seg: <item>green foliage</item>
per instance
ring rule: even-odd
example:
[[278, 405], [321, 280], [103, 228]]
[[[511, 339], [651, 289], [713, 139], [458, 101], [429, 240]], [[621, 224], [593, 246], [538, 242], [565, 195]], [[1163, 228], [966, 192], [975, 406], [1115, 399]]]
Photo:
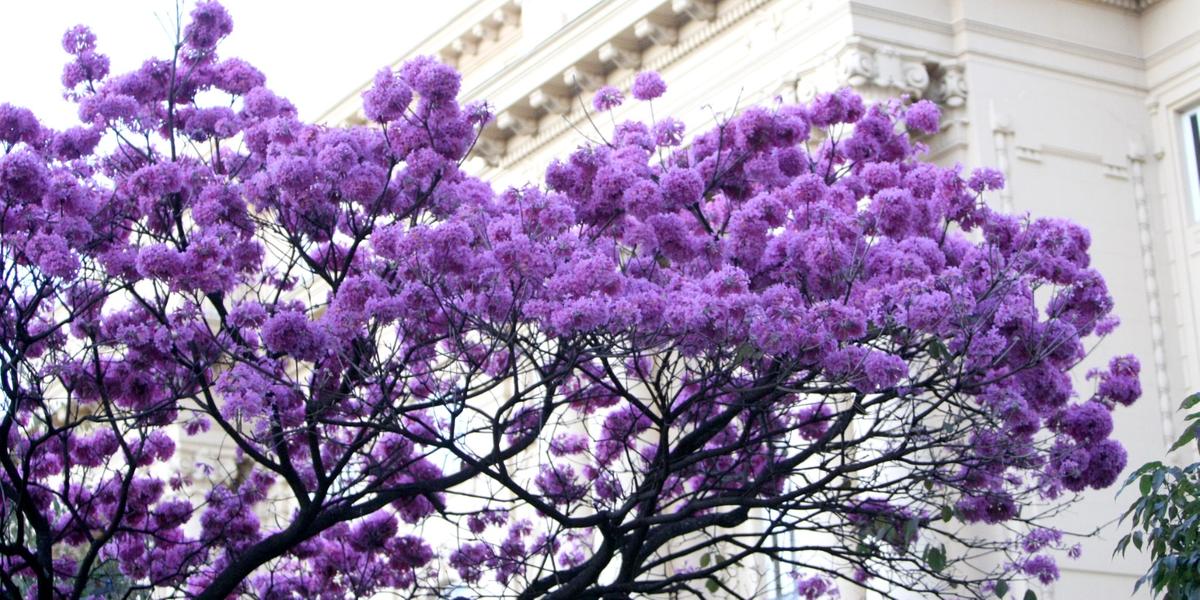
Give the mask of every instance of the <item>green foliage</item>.
[[[1161, 595], [1166, 600], [1200, 600], [1200, 462], [1182, 467], [1152, 461], [1135, 470], [1127, 479], [1121, 491], [1136, 484], [1139, 495], [1122, 517], [1122, 523], [1128, 518], [1132, 530], [1119, 540], [1115, 552], [1124, 555], [1131, 543], [1138, 551], [1147, 550], [1152, 561], [1149, 571], [1138, 580], [1135, 590], [1147, 584], [1157, 597]], [[1171, 447], [1170, 453], [1195, 442], [1200, 425], [1200, 409], [1187, 415], [1185, 430]], [[1188, 397], [1181, 405], [1182, 410], [1195, 409], [1200, 403], [1200, 393]]]

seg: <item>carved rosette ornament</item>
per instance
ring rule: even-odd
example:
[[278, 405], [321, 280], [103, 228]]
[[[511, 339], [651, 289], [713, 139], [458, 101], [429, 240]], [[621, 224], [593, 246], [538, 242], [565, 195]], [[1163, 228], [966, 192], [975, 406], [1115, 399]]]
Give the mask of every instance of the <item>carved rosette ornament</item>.
[[904, 49], [884, 44], [877, 44], [858, 39], [854, 39], [823, 61], [807, 69], [791, 72], [783, 77], [776, 93], [785, 100], [803, 102], [811, 100], [816, 94], [849, 86], [869, 100], [880, 100], [902, 96], [912, 99], [928, 99], [941, 105], [946, 109], [954, 109], [966, 105], [967, 88], [962, 64], [951, 60], [940, 60], [924, 52]]
[[837, 64], [842, 80], [865, 96], [873, 98], [885, 98], [905, 95], [915, 98], [924, 96], [931, 82], [927, 65], [928, 58], [925, 53], [904, 51], [890, 46], [876, 46], [860, 42], [854, 42], [843, 49], [838, 55]]

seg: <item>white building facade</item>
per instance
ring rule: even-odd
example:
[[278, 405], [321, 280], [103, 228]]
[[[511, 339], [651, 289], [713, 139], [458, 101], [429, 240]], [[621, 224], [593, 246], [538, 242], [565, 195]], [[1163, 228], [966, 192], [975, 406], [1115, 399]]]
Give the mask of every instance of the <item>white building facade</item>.
[[[943, 107], [943, 130], [931, 139], [930, 161], [1001, 168], [1009, 187], [994, 199], [1003, 210], [1069, 218], [1092, 230], [1094, 263], [1109, 281], [1123, 325], [1100, 345], [1097, 357], [1131, 352], [1142, 360], [1144, 396], [1134, 407], [1120, 411], [1115, 436], [1129, 448], [1131, 466], [1161, 457], [1182, 426], [1174, 409], [1185, 395], [1200, 390], [1200, 0], [523, 0], [478, 0], [404, 56], [432, 53], [464, 72], [463, 98], [488, 100], [498, 113], [474, 151], [471, 169], [497, 185], [539, 180], [550, 159], [571, 152], [592, 129], [583, 108], [597, 87], [608, 83], [626, 89], [639, 70], [659, 70], [670, 91], [654, 103], [654, 111], [683, 119], [694, 131], [710, 127], [717, 115], [758, 102], [805, 100], [817, 92], [850, 85], [871, 99], [904, 95], [934, 100]], [[1080, 534], [1110, 524], [1085, 544], [1082, 559], [1062, 562], [1063, 578], [1039, 597], [1062, 600], [1128, 597], [1145, 561], [1110, 557], [1118, 534], [1111, 524], [1133, 498], [1104, 491], [1086, 496], [1059, 525]], [[329, 122], [361, 121], [358, 89], [325, 116]], [[649, 118], [644, 103], [631, 103], [615, 116]], [[1194, 450], [1173, 459], [1196, 460]]]

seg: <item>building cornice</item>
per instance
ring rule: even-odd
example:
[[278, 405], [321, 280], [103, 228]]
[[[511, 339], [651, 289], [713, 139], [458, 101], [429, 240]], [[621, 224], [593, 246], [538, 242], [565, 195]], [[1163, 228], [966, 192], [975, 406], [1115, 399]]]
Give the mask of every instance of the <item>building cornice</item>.
[[1139, 12], [1163, 1], [1164, 0], [1088, 0], [1097, 3], [1104, 4], [1132, 11]]
[[[663, 70], [774, 0], [612, 0], [595, 4], [521, 57], [481, 74], [487, 78], [464, 79], [463, 100], [487, 99], [498, 117], [482, 133], [473, 153], [492, 166], [517, 162], [586, 120], [583, 98], [603, 84], [627, 88], [637, 70]], [[783, 95], [802, 101], [818, 90], [850, 85], [871, 97], [904, 96], [933, 99], [951, 109], [963, 106], [967, 93], [962, 63], [957, 57], [868, 38], [851, 37], [774, 84]], [[408, 54], [435, 54], [452, 63], [467, 56], [475, 40], [487, 39], [490, 34], [479, 29], [486, 24], [497, 34], [513, 35], [511, 25], [520, 23], [521, 0], [484, 0], [459, 16]], [[363, 122], [358, 90], [325, 116], [325, 121]], [[905, 17], [890, 10], [849, 2], [848, 9], [855, 17], [866, 11], [877, 17]], [[955, 25], [923, 19], [921, 29], [936, 29], [943, 34], [953, 34]]]
[[[475, 55], [481, 42], [485, 40], [497, 42], [501, 34], [506, 28], [511, 32], [520, 26], [522, 0], [476, 0], [438, 29], [403, 53], [393, 66], [397, 66], [405, 59], [420, 55], [432, 55], [455, 67], [463, 57]], [[366, 81], [318, 118], [318, 122], [334, 122], [361, 121], [361, 93], [371, 82]]]
[[[513, 143], [522, 146], [554, 136], [569, 128], [571, 119], [552, 121], [543, 128], [539, 122], [547, 115], [572, 115], [581, 101], [580, 96], [606, 83], [627, 87], [634, 70], [660, 69], [769, 0], [750, 0], [722, 3], [721, 11], [713, 0], [619, 0], [598, 3], [538, 45], [520, 60], [504, 66], [485, 80], [464, 90], [464, 99], [488, 99], [497, 113], [497, 120], [483, 132], [477, 154], [494, 166], [502, 157], [512, 161]], [[644, 60], [652, 47], [661, 49], [650, 62]], [[682, 31], [690, 25], [690, 30], [685, 36]]]

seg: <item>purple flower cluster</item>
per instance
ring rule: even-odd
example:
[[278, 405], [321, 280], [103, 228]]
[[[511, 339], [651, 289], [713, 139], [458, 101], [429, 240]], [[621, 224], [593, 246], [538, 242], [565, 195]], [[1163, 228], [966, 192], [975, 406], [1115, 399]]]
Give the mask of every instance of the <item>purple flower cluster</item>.
[[920, 100], [908, 108], [905, 115], [905, 121], [908, 126], [920, 132], [929, 134], [936, 133], [939, 128], [939, 124], [940, 112], [936, 105], [928, 100]]
[[645, 101], [653, 100], [660, 97], [665, 93], [667, 88], [666, 84], [660, 75], [657, 72], [651, 71], [639, 73], [636, 77], [631, 92], [635, 99]]
[[617, 88], [610, 86], [604, 86], [597, 91], [593, 99], [593, 105], [594, 109], [600, 112], [606, 112], [611, 110], [622, 104], [624, 99], [622, 94]]
[[203, 51], [212, 50], [220, 40], [231, 33], [233, 28], [233, 23], [232, 19], [224, 7], [217, 2], [212, 0], [199, 2], [191, 13], [191, 20], [184, 30], [184, 38], [192, 48]]
[[795, 579], [796, 593], [797, 597], [803, 600], [811, 600], [832, 599], [840, 597], [839, 591], [834, 583], [827, 577], [823, 575], [815, 575], [801, 576], [797, 575]]
[[364, 112], [369, 119], [380, 122], [388, 122], [396, 120], [402, 117], [412, 101], [413, 95], [409, 84], [399, 77], [389, 69], [383, 69], [376, 75], [373, 87], [363, 93], [363, 104]]

